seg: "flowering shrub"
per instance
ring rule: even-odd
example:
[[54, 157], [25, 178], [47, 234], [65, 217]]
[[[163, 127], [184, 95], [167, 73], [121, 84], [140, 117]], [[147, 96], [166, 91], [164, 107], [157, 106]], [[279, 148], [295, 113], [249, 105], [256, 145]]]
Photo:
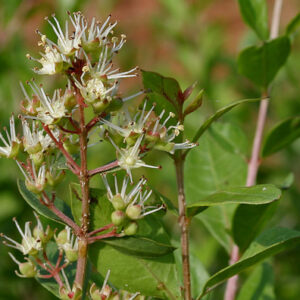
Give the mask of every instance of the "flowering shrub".
[[[251, 265], [299, 240], [300, 233], [286, 229], [274, 229], [253, 240], [260, 230], [251, 233], [252, 240], [244, 241], [243, 234], [232, 229], [232, 265], [211, 276], [203, 285], [203, 278], [195, 278], [193, 284], [202, 284], [200, 289], [191, 288], [189, 253], [189, 227], [191, 219], [209, 207], [231, 203], [238, 205], [236, 212], [252, 205], [269, 205], [280, 198], [281, 191], [273, 185], [255, 185], [256, 172], [248, 173], [247, 187], [224, 187], [204, 198], [186, 201], [184, 189], [184, 164], [187, 156], [198, 144], [198, 140], [214, 121], [239, 104], [256, 101], [261, 99], [248, 99], [235, 102], [220, 110], [201, 125], [191, 141], [185, 139], [184, 120], [201, 107], [203, 94], [202, 90], [192, 99], [195, 84], [182, 91], [176, 80], [152, 72], [142, 71], [144, 89], [132, 95], [122, 95], [119, 90], [120, 80], [137, 76], [140, 70], [136, 67], [124, 72], [114, 66], [113, 59], [126, 43], [126, 35], [116, 36], [113, 31], [117, 23], [111, 23], [110, 16], [102, 23], [93, 18], [90, 22], [79, 12], [69, 14], [69, 20], [62, 26], [55, 16], [46, 19], [58, 39], [53, 41], [39, 31], [40, 58], [26, 57], [38, 64], [33, 71], [38, 75], [61, 76], [65, 81], [65, 88], [49, 92], [41, 85], [32, 80], [21, 86], [24, 96], [21, 106], [22, 115], [10, 117], [10, 128], [0, 135], [3, 144], [0, 148], [1, 156], [15, 160], [25, 178], [17, 182], [22, 196], [35, 211], [36, 225], [26, 222], [24, 230], [14, 218], [15, 225], [21, 237], [17, 242], [3, 233], [3, 244], [20, 251], [23, 257], [20, 261], [14, 253], [8, 253], [18, 267], [16, 274], [21, 277], [34, 278], [60, 299], [143, 299], [147, 297], [169, 299], [200, 299], [217, 285]], [[162, 168], [146, 162], [150, 151], [160, 151], [170, 157], [175, 165], [178, 190], [178, 209], [167, 199], [152, 187], [144, 177], [136, 179], [135, 168]], [[181, 234], [181, 259], [175, 263], [174, 248], [164, 228], [162, 218], [167, 211], [177, 216]], [[109, 144], [116, 154], [114, 160], [94, 169], [88, 169], [88, 147], [101, 147], [99, 140]], [[274, 47], [274, 42], [281, 50], [281, 60], [268, 74], [268, 80], [260, 84], [266, 91], [271, 81], [288, 56], [290, 47], [289, 38], [285, 36], [267, 42], [261, 47]], [[58, 195], [57, 185], [67, 182], [68, 175], [78, 180], [70, 184], [72, 206], [68, 207], [63, 195]], [[248, 54], [252, 60], [251, 48], [241, 53], [240, 60], [241, 72], [251, 80], [253, 70], [243, 62]], [[39, 215], [65, 225], [63, 230], [42, 225]], [[89, 181], [96, 175], [103, 182], [105, 189], [92, 188]], [[23, 135], [16, 134], [15, 122], [21, 123]], [[139, 106], [135, 106], [132, 98], [144, 97]], [[269, 242], [258, 247], [254, 244], [266, 238]], [[258, 159], [252, 156], [253, 161], [257, 171]], [[245, 253], [238, 262], [238, 252]], [[91, 137], [96, 134], [98, 141], [93, 142]], [[240, 1], [242, 7], [248, 1]], [[176, 263], [183, 274], [177, 271]]]

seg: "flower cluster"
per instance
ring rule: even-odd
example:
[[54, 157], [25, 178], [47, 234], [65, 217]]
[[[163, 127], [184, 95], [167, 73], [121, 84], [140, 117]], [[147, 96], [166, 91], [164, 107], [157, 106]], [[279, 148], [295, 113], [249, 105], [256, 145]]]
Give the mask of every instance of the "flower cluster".
[[158, 207], [156, 206], [146, 206], [145, 203], [150, 197], [153, 191], [145, 189], [145, 185], [147, 181], [145, 178], [140, 179], [138, 183], [128, 192], [127, 189], [129, 181], [128, 175], [124, 177], [121, 188], [119, 188], [118, 183], [117, 177], [114, 173], [114, 188], [115, 192], [113, 193], [105, 174], [102, 174], [102, 178], [105, 186], [107, 190], [107, 197], [110, 202], [115, 210], [111, 215], [111, 219], [113, 224], [117, 226], [122, 228], [125, 235], [133, 235], [137, 233], [138, 227], [137, 221], [145, 216], [158, 211], [165, 207], [162, 205]]

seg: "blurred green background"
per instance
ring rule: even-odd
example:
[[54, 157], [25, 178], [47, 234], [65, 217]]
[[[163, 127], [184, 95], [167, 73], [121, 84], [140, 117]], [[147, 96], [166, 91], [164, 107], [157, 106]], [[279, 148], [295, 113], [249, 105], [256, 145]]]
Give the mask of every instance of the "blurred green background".
[[[128, 42], [118, 56], [118, 63], [124, 69], [139, 65], [142, 69], [160, 72], [164, 75], [177, 78], [183, 89], [197, 81], [198, 87], [206, 89], [203, 108], [192, 115], [191, 120], [187, 125], [188, 136], [201, 120], [217, 109], [235, 100], [259, 96], [261, 92], [237, 73], [236, 58], [240, 50], [256, 41], [256, 37], [243, 25], [236, 0], [122, 0], [0, 0], [0, 122], [1, 126], [6, 126], [11, 113], [19, 114], [18, 105], [22, 98], [19, 83], [35, 76], [31, 69], [35, 66], [25, 58], [26, 52], [38, 57], [37, 36], [34, 31], [38, 28], [51, 36], [51, 32], [43, 18], [55, 12], [60, 20], [66, 19], [66, 10], [73, 11], [80, 10], [88, 17], [94, 17], [102, 21], [111, 13], [113, 19], [119, 21], [117, 31], [127, 34]], [[294, 174], [295, 180], [291, 189], [285, 192], [272, 223], [300, 230], [300, 139], [285, 150], [265, 160], [262, 165], [258, 182], [278, 182], [290, 172]], [[291, 116], [300, 115], [300, 37], [293, 42], [293, 50], [286, 67], [281, 71], [275, 82], [272, 92], [272, 100], [267, 122], [267, 130], [279, 121]], [[21, 223], [33, 218], [32, 211], [23, 201], [17, 190], [16, 179], [20, 174], [12, 161], [0, 159], [0, 231], [10, 236], [17, 236], [11, 220], [15, 215]], [[17, 278], [14, 273], [15, 265], [9, 258], [5, 247], [0, 244], [0, 300], [27, 299], [54, 299], [54, 297], [37, 284], [34, 280]], [[276, 256], [273, 260], [275, 276], [275, 291], [278, 299], [289, 300], [300, 299], [300, 247], [294, 249]], [[229, 259], [225, 251], [209, 234], [199, 222], [192, 232], [194, 241], [191, 246], [193, 253], [202, 260], [205, 266], [211, 273], [226, 265]], [[154, 154], [147, 160], [163, 166], [163, 170], [140, 170], [150, 179], [150, 183], [176, 203], [176, 186], [173, 166], [167, 156]], [[223, 122], [229, 120], [244, 130], [249, 138], [249, 153], [254, 132], [258, 105], [253, 104], [236, 109], [223, 118]], [[300, 6], [300, 0], [283, 1], [282, 29], [296, 13]], [[100, 157], [97, 148], [89, 152], [90, 165], [98, 165], [112, 159], [109, 149], [105, 145]], [[122, 85], [123, 92], [133, 92], [139, 90], [142, 86], [140, 77], [138, 80], [127, 80]], [[221, 299], [224, 286], [220, 286], [210, 299]], [[46, 78], [48, 88], [55, 87], [55, 77]], [[176, 220], [170, 216], [166, 221], [171, 226]], [[94, 178], [92, 185], [100, 184], [100, 178]], [[65, 198], [68, 202], [67, 191], [62, 188]], [[269, 1], [271, 13], [273, 1]], [[175, 227], [172, 233], [178, 234]], [[242, 281], [247, 272], [241, 275]]]

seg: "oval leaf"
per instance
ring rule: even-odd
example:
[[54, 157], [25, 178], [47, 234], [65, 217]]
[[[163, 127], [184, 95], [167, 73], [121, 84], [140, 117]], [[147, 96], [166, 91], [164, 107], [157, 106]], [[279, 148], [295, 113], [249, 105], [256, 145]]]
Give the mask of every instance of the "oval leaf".
[[248, 187], [231, 187], [225, 190], [217, 192], [197, 202], [187, 206], [187, 212], [188, 216], [193, 216], [198, 213], [198, 209], [203, 207], [219, 205], [233, 203], [239, 203], [256, 205], [261, 204], [265, 204], [279, 199], [281, 195], [281, 190], [274, 186], [275, 185], [267, 184], [265, 185], [259, 185]]
[[284, 36], [264, 43], [262, 46], [252, 46], [243, 50], [240, 54], [238, 58], [238, 66], [239, 72], [250, 80], [257, 85], [266, 89], [275, 77], [280, 68], [284, 65], [289, 55], [290, 51], [290, 41], [288, 37]]

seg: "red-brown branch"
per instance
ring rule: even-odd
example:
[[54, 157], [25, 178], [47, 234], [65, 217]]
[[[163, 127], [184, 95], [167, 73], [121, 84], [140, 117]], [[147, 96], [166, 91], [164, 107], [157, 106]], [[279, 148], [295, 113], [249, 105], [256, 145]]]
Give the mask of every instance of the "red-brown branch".
[[89, 177], [91, 177], [97, 174], [106, 172], [118, 166], [119, 164], [118, 160], [116, 160], [114, 161], [109, 163], [105, 165], [94, 169], [89, 171], [89, 173], [88, 171]]

